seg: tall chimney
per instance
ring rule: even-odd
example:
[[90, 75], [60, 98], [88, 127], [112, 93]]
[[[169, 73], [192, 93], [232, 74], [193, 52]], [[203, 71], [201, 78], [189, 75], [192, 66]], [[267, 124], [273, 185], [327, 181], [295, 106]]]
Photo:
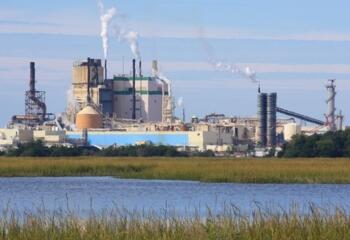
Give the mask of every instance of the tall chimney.
[[158, 75], [158, 61], [157, 60], [153, 60], [152, 63], [152, 74], [154, 77]]
[[105, 74], [103, 75], [105, 75], [104, 80], [105, 83], [107, 79], [107, 59], [105, 59], [104, 66], [104, 70]]
[[136, 82], [136, 61], [137, 60], [133, 59], [133, 74], [132, 91], [132, 119], [136, 120], [136, 86], [135, 88]]
[[33, 94], [35, 91], [35, 62], [30, 62], [30, 92]]
[[142, 62], [140, 59], [139, 64], [139, 77], [142, 77]]
[[90, 95], [90, 63], [91, 61], [89, 57], [87, 60], [87, 104], [90, 104], [91, 100]]

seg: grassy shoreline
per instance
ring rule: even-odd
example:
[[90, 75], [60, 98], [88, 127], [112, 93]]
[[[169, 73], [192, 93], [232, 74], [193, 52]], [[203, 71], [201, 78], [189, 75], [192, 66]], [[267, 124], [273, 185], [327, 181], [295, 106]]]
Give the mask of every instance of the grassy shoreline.
[[232, 207], [225, 208], [224, 212], [214, 216], [208, 208], [206, 216], [198, 216], [182, 217], [166, 213], [162, 214], [133, 212], [129, 212], [118, 209], [99, 214], [92, 213], [83, 219], [73, 213], [67, 214], [63, 212], [49, 213], [44, 210], [34, 213], [26, 213], [21, 217], [10, 211], [0, 215], [0, 239], [26, 239], [30, 240], [45, 239], [140, 239], [146, 240], [151, 239], [181, 239], [185, 240], [200, 239], [246, 239], [297, 240], [305, 239], [314, 240], [325, 239], [330, 240], [349, 239], [350, 233], [350, 217], [345, 211], [340, 209], [333, 211], [323, 210], [316, 207], [310, 206], [308, 214], [302, 213], [296, 209], [285, 212], [271, 212], [265, 209], [255, 209], [251, 215], [242, 214], [239, 209]]
[[123, 178], [146, 179], [177, 180], [192, 180], [206, 182], [225, 182], [248, 183], [341, 183], [350, 184], [350, 159], [343, 158], [339, 159], [241, 159], [215, 158], [176, 158], [152, 157], [148, 158], [142, 157], [120, 157], [116, 158], [108, 157], [77, 157], [47, 158], [13, 157], [0, 157], [0, 177], [29, 177], [52, 176], [56, 177], [61, 176], [110, 176]]

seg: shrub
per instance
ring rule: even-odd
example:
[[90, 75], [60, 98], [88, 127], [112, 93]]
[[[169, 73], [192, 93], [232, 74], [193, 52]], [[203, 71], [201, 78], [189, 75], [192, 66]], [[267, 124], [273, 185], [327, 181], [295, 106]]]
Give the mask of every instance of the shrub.
[[348, 129], [344, 131], [328, 132], [322, 135], [318, 134], [315, 134], [311, 136], [299, 135], [294, 136], [291, 141], [285, 144], [282, 153], [278, 156], [285, 157], [350, 157], [350, 130]]

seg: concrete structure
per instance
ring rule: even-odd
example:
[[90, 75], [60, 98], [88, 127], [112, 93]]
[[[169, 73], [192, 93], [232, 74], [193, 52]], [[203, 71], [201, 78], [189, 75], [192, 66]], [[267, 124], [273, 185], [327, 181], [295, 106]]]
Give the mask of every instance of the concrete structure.
[[73, 78], [72, 84], [73, 88], [73, 94], [77, 103], [81, 110], [87, 104], [88, 82], [90, 83], [90, 95], [91, 99], [95, 104], [100, 105], [100, 98], [99, 89], [103, 88], [104, 82], [104, 68], [102, 67], [101, 60], [97, 59], [89, 59], [86, 61], [79, 61], [74, 63], [72, 72]]

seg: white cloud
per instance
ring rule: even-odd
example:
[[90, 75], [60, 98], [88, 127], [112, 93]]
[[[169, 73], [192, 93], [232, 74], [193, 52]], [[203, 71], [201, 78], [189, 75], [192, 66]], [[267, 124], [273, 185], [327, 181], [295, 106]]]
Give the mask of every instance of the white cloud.
[[[286, 33], [278, 33], [259, 31], [252, 29], [243, 29], [219, 26], [213, 27], [204, 27], [204, 34], [199, 26], [177, 25], [166, 23], [137, 22], [123, 19], [118, 19], [123, 24], [131, 25], [129, 27], [139, 32], [142, 37], [157, 38], [196, 38], [204, 37], [210, 39], [242, 39], [265, 40], [275, 40], [286, 41], [290, 40], [303, 41], [350, 41], [350, 32], [338, 32], [325, 30], [304, 32]], [[16, 11], [4, 9], [0, 11], [0, 33], [34, 33], [59, 34], [99, 36], [99, 21], [98, 16], [91, 16], [86, 13], [80, 11], [77, 15], [75, 9], [53, 13], [55, 14], [34, 16], [24, 11]]]

